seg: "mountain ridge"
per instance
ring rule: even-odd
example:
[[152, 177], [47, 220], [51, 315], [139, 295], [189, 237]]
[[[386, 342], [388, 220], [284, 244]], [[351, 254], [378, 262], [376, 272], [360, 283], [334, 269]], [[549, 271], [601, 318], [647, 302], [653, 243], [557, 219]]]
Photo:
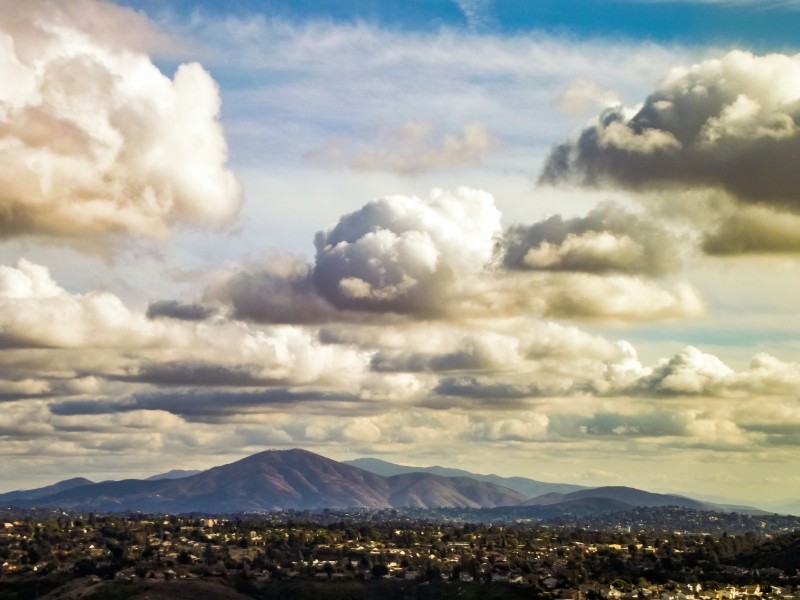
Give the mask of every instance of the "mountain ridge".
[[172, 469], [172, 470], [165, 472], [152, 475], [144, 479], [151, 480], [149, 481], [167, 479], [178, 479], [198, 474], [203, 471], [200, 470]]
[[[53, 494], [26, 498], [18, 493], [13, 500], [23, 506], [74, 508], [92, 508], [109, 511], [140, 510], [151, 512], [238, 512], [295, 509], [352, 508], [398, 508], [410, 506], [421, 508], [455, 507], [459, 508], [486, 507], [517, 504], [526, 498], [512, 489], [469, 479], [457, 480], [429, 474], [400, 477], [384, 477], [301, 449], [269, 450], [186, 477], [176, 479], [107, 481], [58, 491]], [[0, 503], [9, 502], [7, 495], [0, 495]]]
[[[635, 507], [650, 508], [672, 506], [698, 510], [768, 514], [752, 507], [720, 505], [674, 494], [659, 494], [624, 486], [585, 488], [564, 492], [550, 491], [530, 498], [516, 489], [473, 477], [447, 476], [372, 459], [372, 465], [383, 463], [382, 468], [411, 470], [386, 476], [349, 464], [356, 461], [339, 462], [302, 449], [268, 450], [188, 476], [95, 482], [82, 478], [75, 478], [32, 490], [19, 490], [0, 495], [0, 504], [24, 507], [86, 509], [110, 512], [129, 511], [185, 513], [194, 512], [216, 513], [265, 512], [290, 509], [307, 510], [360, 508], [370, 509], [413, 508], [506, 509], [525, 517], [544, 518], [555, 515], [608, 513]], [[484, 476], [504, 480], [543, 483], [525, 479]], [[439, 472], [462, 473], [456, 469], [436, 468]]]
[[513, 489], [530, 498], [549, 492], [566, 493], [590, 488], [574, 484], [544, 482], [524, 477], [504, 477], [493, 474], [479, 474], [460, 469], [437, 466], [417, 467], [393, 463], [372, 457], [349, 460], [343, 462], [377, 474], [386, 476], [416, 472], [423, 472], [448, 477], [466, 477], [480, 481], [492, 483]]
[[22, 500], [43, 498], [57, 493], [86, 485], [94, 484], [95, 482], [82, 477], [76, 477], [60, 481], [51, 485], [41, 487], [27, 490], [16, 490], [2, 494], [0, 494], [0, 503], [13, 502], [18, 499]]

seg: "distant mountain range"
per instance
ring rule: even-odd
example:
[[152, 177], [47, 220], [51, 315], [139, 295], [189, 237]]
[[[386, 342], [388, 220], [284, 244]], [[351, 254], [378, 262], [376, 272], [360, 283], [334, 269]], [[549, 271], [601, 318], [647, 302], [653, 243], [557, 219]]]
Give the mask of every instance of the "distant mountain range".
[[[522, 477], [505, 477], [473, 473], [468, 471], [437, 466], [417, 467], [397, 464], [374, 458], [361, 458], [343, 462], [382, 475], [393, 475], [402, 473], [423, 472], [450, 477], [466, 477], [508, 487], [530, 498], [522, 505], [538, 507], [552, 507], [546, 511], [540, 509], [539, 514], [550, 516], [560, 514], [602, 514], [639, 506], [650, 507], [677, 506], [690, 509], [755, 514], [768, 514], [761, 509], [722, 500], [718, 502], [705, 501], [674, 494], [659, 494], [622, 486], [589, 487], [562, 483], [550, 483]], [[795, 505], [786, 505], [798, 509], [785, 513], [800, 514], [800, 501]]]
[[397, 464], [374, 458], [361, 458], [343, 462], [380, 475], [387, 476], [417, 472], [423, 472], [446, 477], [465, 477], [510, 488], [530, 498], [549, 493], [557, 493], [564, 494], [588, 488], [583, 486], [559, 483], [549, 483], [521, 477], [503, 477], [492, 474], [488, 475], [478, 474], [462, 470], [437, 466], [423, 467], [416, 467]]
[[[478, 509], [490, 519], [494, 510], [515, 518], [546, 519], [570, 514], [581, 516], [623, 511], [635, 507], [675, 506], [701, 510], [759, 512], [749, 507], [732, 507], [704, 502], [676, 495], [656, 494], [628, 487], [583, 488], [564, 484], [551, 484], [523, 478], [505, 478], [492, 475], [476, 475], [460, 470], [431, 467], [421, 470], [372, 459], [341, 463], [304, 450], [295, 449], [283, 451], [265, 451], [231, 463], [196, 473], [172, 471], [142, 480], [133, 479], [95, 483], [83, 478], [70, 479], [44, 488], [0, 494], [0, 506], [39, 507], [104, 511], [133, 511], [175, 513], [201, 512], [206, 513], [260, 512], [286, 509], [407, 508], [429, 509], [440, 508]], [[392, 473], [385, 475], [361, 468], [353, 463]]]
[[155, 474], [145, 479], [151, 481], [157, 480], [170, 479], [178, 479], [191, 476], [198, 474], [202, 472], [201, 470], [190, 470], [174, 469], [164, 473]]

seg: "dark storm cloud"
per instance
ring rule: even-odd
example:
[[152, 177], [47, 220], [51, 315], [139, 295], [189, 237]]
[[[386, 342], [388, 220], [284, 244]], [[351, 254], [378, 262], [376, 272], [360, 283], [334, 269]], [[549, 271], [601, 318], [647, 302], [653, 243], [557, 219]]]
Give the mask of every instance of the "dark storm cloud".
[[[610, 184], [636, 190], [671, 189], [722, 189], [743, 204], [759, 204], [800, 211], [800, 174], [796, 158], [800, 153], [800, 57], [776, 54], [758, 57], [744, 51], [734, 51], [717, 60], [710, 60], [671, 73], [636, 113], [620, 108], [608, 109], [574, 141], [554, 147], [539, 179], [546, 184], [572, 180], [587, 187]], [[717, 244], [719, 252], [727, 246]]]
[[186, 321], [202, 321], [212, 316], [215, 312], [208, 307], [198, 303], [185, 303], [175, 300], [159, 300], [149, 304], [146, 315], [149, 319], [166, 318], [171, 318]]
[[450, 396], [477, 399], [486, 399], [509, 400], [544, 396], [549, 394], [535, 383], [524, 384], [508, 383], [492, 379], [477, 377], [447, 377], [442, 379], [435, 389], [435, 393], [442, 396]]
[[268, 385], [281, 381], [277, 379], [266, 378], [260, 375], [261, 369], [260, 365], [246, 365], [226, 366], [214, 364], [191, 362], [170, 362], [168, 363], [155, 363], [142, 365], [135, 373], [119, 376], [109, 376], [108, 378], [122, 381], [141, 382], [158, 385], [175, 386], [249, 386]]
[[291, 257], [274, 257], [265, 267], [250, 269], [244, 269], [210, 290], [207, 295], [211, 299], [231, 307], [233, 317], [262, 323], [311, 324], [323, 323], [335, 319], [337, 310], [318, 294], [311, 279], [311, 267], [302, 260]]
[[111, 414], [141, 410], [154, 410], [165, 411], [188, 419], [204, 417], [220, 417], [247, 412], [252, 409], [276, 405], [283, 406], [301, 402], [357, 402], [359, 398], [346, 392], [332, 392], [313, 390], [296, 390], [282, 388], [268, 390], [240, 392], [212, 392], [192, 390], [173, 393], [140, 394], [121, 400], [87, 400], [65, 401], [52, 404], [49, 409], [53, 414], [62, 416]]

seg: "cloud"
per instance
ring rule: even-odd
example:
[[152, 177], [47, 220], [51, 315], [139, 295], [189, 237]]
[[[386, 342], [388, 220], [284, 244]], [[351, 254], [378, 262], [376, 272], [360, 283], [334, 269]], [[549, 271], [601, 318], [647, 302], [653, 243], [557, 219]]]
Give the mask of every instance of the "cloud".
[[434, 392], [441, 396], [449, 396], [468, 399], [495, 401], [512, 401], [527, 398], [533, 398], [551, 395], [552, 391], [545, 390], [537, 383], [521, 383], [504, 381], [500, 378], [491, 378], [476, 376], [464, 376], [460, 377], [443, 377]]
[[[220, 17], [218, 11], [197, 10], [189, 20], [166, 19], [163, 27], [174, 35], [192, 39], [212, 73], [225, 72], [225, 127], [237, 165], [244, 162], [261, 171], [315, 155], [325, 164], [348, 166], [360, 154], [371, 158], [373, 165], [385, 156], [393, 159], [379, 167], [393, 169], [392, 164], [428, 169], [414, 157], [441, 154], [447, 136], [465, 142], [465, 124], [480, 123], [492, 137], [502, 141], [502, 150], [517, 148], [522, 152], [504, 152], [502, 163], [516, 162], [521, 187], [529, 183], [523, 173], [532, 151], [538, 156], [559, 136], [577, 126], [574, 120], [566, 118], [552, 102], [574, 80], [590, 81], [603, 89], [616, 88], [622, 97], [638, 97], [652, 85], [653, 73], [708, 52], [703, 47], [671, 48], [646, 42], [577, 38], [547, 32], [487, 35], [463, 28], [416, 31], [387, 28], [363, 22], [291, 21], [256, 14]], [[414, 149], [402, 140], [404, 124], [431, 124], [431, 136]], [[481, 150], [481, 174], [503, 175]], [[382, 173], [339, 173], [341, 177], [359, 176], [360, 181], [379, 178]], [[472, 180], [437, 182], [450, 186]], [[471, 166], [459, 161], [459, 170]], [[529, 118], [534, 106], [537, 118]], [[370, 195], [383, 193], [378, 187]]]
[[601, 411], [589, 416], [580, 416], [568, 414], [561, 414], [551, 417], [551, 429], [554, 434], [568, 438], [587, 436], [623, 437], [650, 437], [683, 436], [688, 435], [688, 427], [692, 420], [693, 413], [687, 412], [675, 412], [667, 410], [652, 410], [626, 414], [621, 412]]
[[504, 237], [505, 250], [504, 263], [510, 268], [559, 271], [612, 272], [636, 274], [659, 275], [675, 271], [680, 266], [678, 239], [651, 220], [626, 211], [619, 205], [612, 203], [603, 203], [591, 211], [587, 216], [564, 220], [559, 214], [529, 226], [516, 225], [509, 228]]
[[673, 69], [641, 106], [635, 109], [613, 108], [604, 111], [594, 123], [582, 131], [577, 139], [554, 147], [539, 178], [544, 184], [572, 180], [587, 186], [612, 184], [636, 190], [699, 188], [723, 190], [743, 204], [757, 204], [796, 211], [800, 210], [800, 176], [793, 160], [800, 150], [800, 57], [777, 54], [758, 56], [742, 51], [733, 51], [718, 59], [704, 61], [687, 68]]
[[705, 252], [712, 255], [731, 255], [747, 253], [793, 253], [800, 252], [800, 215], [764, 206], [745, 206], [730, 211], [720, 219], [718, 225], [705, 233], [701, 246]]
[[468, 27], [473, 30], [480, 29], [496, 24], [496, 20], [492, 13], [492, 0], [454, 0], [466, 18]]
[[206, 292], [206, 301], [231, 308], [232, 317], [266, 323], [317, 324], [341, 318], [335, 308], [319, 295], [312, 280], [312, 267], [301, 259], [287, 256], [273, 256], [262, 266], [241, 269], [212, 285]]
[[590, 380], [595, 388], [597, 379], [620, 381], [629, 363], [634, 360], [636, 375], [642, 368], [631, 345], [623, 342], [615, 343], [598, 336], [592, 336], [576, 328], [536, 320], [514, 319], [503, 325], [495, 323], [494, 331], [465, 331], [457, 327], [420, 327], [418, 331], [392, 332], [384, 339], [367, 331], [361, 334], [363, 342], [352, 336], [345, 338], [354, 343], [366, 343], [376, 350], [372, 357], [371, 368], [378, 373], [436, 373], [439, 377], [435, 392], [440, 395], [467, 398], [485, 398], [508, 399], [560, 395], [585, 390]]
[[[755, 399], [793, 399], [800, 393], [800, 377], [797, 364], [783, 361], [766, 353], [756, 354], [747, 368], [736, 371], [714, 355], [689, 346], [669, 358], [661, 358], [651, 366], [643, 365], [632, 345], [624, 341], [612, 342], [599, 338], [593, 340], [586, 334], [576, 336], [571, 345], [569, 329], [559, 335], [560, 343], [547, 352], [536, 351], [524, 334], [518, 338], [515, 352], [507, 352], [507, 362], [485, 360], [479, 364], [474, 360], [462, 371], [452, 357], [460, 357], [459, 353], [429, 354], [378, 351], [371, 367], [383, 372], [393, 369], [411, 372], [437, 372], [439, 376], [433, 392], [458, 404], [484, 401], [495, 407], [521, 405], [521, 401], [552, 398], [585, 398], [597, 401], [608, 398], [669, 399], [692, 398], [716, 402]], [[433, 400], [430, 406], [443, 406], [442, 400]]]
[[306, 153], [306, 158], [318, 163], [331, 166], [345, 165], [355, 170], [370, 171], [386, 171], [403, 175], [414, 174], [429, 171], [451, 169], [480, 163], [482, 156], [499, 148], [501, 144], [483, 123], [466, 124], [458, 134], [447, 134], [437, 138], [430, 122], [414, 121], [397, 130], [383, 134], [375, 143], [373, 149], [361, 151], [351, 148], [337, 140], [330, 141], [319, 148]]
[[439, 354], [430, 353], [431, 345], [426, 345], [428, 353], [419, 352], [387, 351], [375, 353], [371, 361], [371, 369], [382, 372], [403, 371], [436, 371], [434, 372], [500, 370], [512, 368], [520, 363], [519, 340], [506, 336], [485, 332], [481, 335], [471, 334], [463, 336], [450, 351]]
[[293, 390], [285, 388], [278, 388], [268, 390], [232, 391], [207, 391], [191, 390], [172, 393], [162, 392], [135, 395], [121, 400], [71, 400], [54, 403], [49, 408], [54, 415], [69, 416], [123, 413], [134, 411], [162, 411], [190, 419], [201, 419], [213, 417], [222, 417], [256, 411], [275, 406], [292, 406], [302, 402], [358, 402], [357, 396], [343, 392], [329, 392], [314, 390]]
[[262, 265], [247, 265], [226, 274], [207, 290], [203, 301], [236, 318], [265, 323], [307, 325], [338, 322], [363, 323], [421, 320], [492, 319], [523, 316], [615, 321], [640, 321], [697, 316], [705, 310], [703, 302], [695, 288], [683, 283], [666, 290], [642, 276], [668, 273], [680, 264], [676, 238], [650, 220], [628, 212], [613, 204], [603, 204], [584, 218], [565, 220], [556, 216], [531, 226], [517, 225], [504, 232], [500, 223], [501, 215], [491, 194], [463, 187], [452, 191], [432, 190], [428, 199], [398, 195], [379, 197], [315, 236], [316, 256], [313, 266], [298, 258], [273, 256]]
[[669, 359], [661, 359], [653, 368], [641, 369], [638, 377], [617, 388], [618, 392], [636, 395], [689, 396], [703, 396], [713, 398], [793, 397], [800, 393], [800, 377], [797, 364], [784, 362], [766, 353], [760, 353], [754, 356], [746, 369], [735, 371], [716, 356], [704, 352], [690, 345]]
[[651, 373], [638, 382], [638, 386], [656, 393], [673, 394], [714, 394], [725, 379], [733, 374], [733, 370], [726, 365], [717, 357], [703, 352], [693, 347], [688, 347], [668, 360], [663, 360], [653, 369]]
[[533, 441], [546, 438], [548, 432], [549, 418], [543, 414], [532, 412], [524, 412], [514, 418], [494, 420], [474, 425], [473, 432], [477, 440], [508, 441]]
[[558, 97], [555, 101], [556, 106], [565, 114], [571, 116], [581, 115], [591, 109], [604, 108], [620, 104], [620, 99], [617, 93], [611, 90], [603, 89], [593, 82], [582, 79], [578, 79], [570, 84]]
[[[317, 292], [339, 309], [406, 315], [418, 318], [479, 318], [521, 315], [587, 319], [638, 320], [684, 317], [702, 313], [704, 306], [695, 289], [681, 284], [672, 292], [661, 289], [640, 278], [617, 275], [606, 276], [590, 273], [527, 273], [506, 271], [498, 263], [503, 240], [500, 217], [491, 194], [462, 187], [453, 193], [434, 190], [427, 202], [414, 197], [392, 196], [371, 202], [358, 211], [342, 217], [335, 226], [316, 235], [317, 258], [312, 277]], [[583, 250], [576, 249], [563, 263], [592, 265], [599, 271], [614, 260], [620, 265], [633, 257], [602, 255], [597, 243], [587, 242]], [[664, 269], [670, 260], [648, 242], [642, 241], [643, 268]], [[521, 226], [511, 231], [512, 249], [516, 251], [536, 235], [546, 235], [547, 225], [527, 230]], [[654, 242], [669, 240], [667, 234], [659, 235], [654, 227], [641, 229], [653, 233]], [[620, 214], [608, 218], [630, 226], [628, 217]], [[589, 226], [576, 221], [568, 225], [578, 229]]]
[[257, 364], [245, 364], [225, 365], [188, 360], [178, 361], [151, 363], [146, 362], [119, 375], [111, 374], [109, 378], [123, 381], [140, 382], [163, 386], [208, 386], [215, 387], [272, 385], [281, 382], [280, 378], [274, 379], [264, 372], [263, 367]]
[[162, 300], [151, 302], [148, 306], [146, 314], [149, 319], [165, 318], [169, 318], [188, 321], [202, 321], [212, 316], [213, 312], [207, 307], [201, 304], [195, 303], [184, 303], [173, 300]]
[[[110, 388], [121, 393], [129, 390], [118, 382], [147, 383], [156, 385], [227, 386], [279, 385], [309, 383], [338, 386], [354, 384], [366, 370], [370, 358], [346, 346], [335, 347], [320, 343], [315, 332], [289, 326], [254, 327], [238, 321], [217, 318], [208, 320], [151, 319], [129, 308], [115, 295], [100, 290], [76, 295], [60, 287], [52, 278], [46, 268], [22, 259], [13, 267], [0, 265], [0, 344], [15, 349], [15, 353], [0, 353], [0, 379], [19, 382], [30, 378], [26, 373], [36, 372], [42, 389], [30, 391], [18, 388], [18, 397], [33, 394], [59, 396], [102, 392]], [[103, 382], [101, 389], [81, 389], [81, 382], [89, 384], [98, 380]]]
[[217, 85], [198, 63], [180, 65], [172, 80], [162, 74], [145, 53], [124, 46], [136, 32], [151, 31], [142, 14], [100, 2], [47, 2], [36, 0], [0, 16], [0, 72], [6, 85], [0, 93], [0, 195], [2, 199], [1, 237], [31, 234], [67, 238], [86, 247], [97, 239], [129, 234], [162, 237], [178, 222], [208, 227], [230, 221], [242, 202], [240, 186], [226, 166], [227, 146], [218, 119], [220, 103]]
[[133, 315], [124, 305], [119, 298], [108, 292], [97, 291], [82, 295], [74, 295], [61, 288], [51, 277], [46, 267], [20, 259], [15, 267], [0, 265], [0, 330], [0, 345], [19, 348], [43, 348], [52, 347], [71, 348], [85, 346], [108, 348], [142, 345], [148, 337], [144, 318]]
[[47, 21], [50, 26], [76, 29], [90, 36], [103, 45], [118, 51], [133, 50], [137, 52], [170, 51], [175, 49], [174, 39], [154, 27], [145, 12], [133, 10], [108, 2], [100, 2], [96, 0], [50, 0], [46, 2], [27, 2], [16, 7], [13, 13], [6, 16], [17, 27], [25, 29], [37, 28], [42, 24], [30, 26], [41, 18], [43, 9], [49, 12]]
[[731, 378], [730, 386], [733, 391], [745, 390], [755, 395], [796, 396], [800, 393], [800, 367], [797, 363], [785, 362], [767, 353], [758, 353], [752, 359], [747, 369], [736, 373]]
[[[534, 306], [538, 305], [538, 315], [554, 318], [567, 318], [604, 321], [630, 322], [695, 317], [705, 313], [705, 305], [698, 292], [689, 284], [678, 284], [671, 290], [664, 289], [638, 277], [628, 277], [617, 275], [603, 276], [587, 273], [561, 273], [530, 281], [528, 303]], [[521, 295], [523, 290], [517, 289], [517, 293]], [[524, 296], [517, 299], [524, 302]]]
[[427, 201], [414, 197], [392, 196], [370, 202], [358, 211], [344, 216], [334, 227], [318, 233], [315, 240], [317, 252], [313, 278], [316, 289], [328, 302], [341, 309], [387, 312], [425, 316], [441, 315], [472, 277], [477, 277], [492, 261], [496, 242], [501, 233], [499, 213], [490, 194], [461, 187], [453, 193], [435, 189]]

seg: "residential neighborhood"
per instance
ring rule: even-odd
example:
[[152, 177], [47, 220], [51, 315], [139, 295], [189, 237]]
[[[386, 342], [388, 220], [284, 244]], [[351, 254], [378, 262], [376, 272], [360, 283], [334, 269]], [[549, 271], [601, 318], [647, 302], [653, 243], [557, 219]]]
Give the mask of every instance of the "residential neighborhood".
[[[790, 598], [800, 595], [797, 567], [787, 564], [777, 548], [797, 543], [796, 534], [711, 535], [707, 533], [603, 531], [522, 523], [505, 525], [435, 523], [393, 511], [377, 520], [359, 514], [325, 512], [316, 523], [309, 515], [287, 514], [216, 517], [161, 515], [77, 515], [54, 511], [48, 514], [32, 514], [0, 522], [0, 590], [24, 590], [35, 580], [41, 589], [54, 588], [79, 578], [122, 585], [140, 581], [172, 581], [222, 578], [242, 592], [256, 595], [267, 585], [288, 585], [300, 581], [327, 583], [338, 581], [407, 585], [425, 584], [522, 587], [532, 596], [569, 600], [733, 600], [743, 598]], [[758, 555], [765, 548], [773, 548], [777, 559], [765, 562]]]

